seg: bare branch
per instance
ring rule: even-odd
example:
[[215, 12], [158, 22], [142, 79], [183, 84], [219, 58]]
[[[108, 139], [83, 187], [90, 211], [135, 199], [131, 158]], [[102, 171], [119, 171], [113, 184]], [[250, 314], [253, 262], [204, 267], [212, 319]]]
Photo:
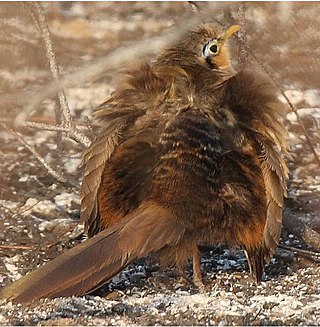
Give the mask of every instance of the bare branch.
[[[54, 80], [59, 81], [59, 76], [60, 76], [58, 67], [56, 61], [55, 55], [52, 44], [50, 34], [46, 20], [45, 14], [42, 5], [38, 2], [36, 2], [33, 4], [36, 10], [37, 15], [39, 24], [44, 42], [45, 43], [46, 55], [50, 65], [50, 71]], [[58, 96], [62, 112], [64, 119], [67, 124], [72, 124], [72, 119], [69, 107], [67, 102], [66, 97], [64, 90], [60, 90], [58, 93]]]
[[[243, 3], [239, 6], [237, 16], [237, 21], [241, 28], [238, 32], [238, 36], [240, 40], [244, 43], [246, 43], [246, 39], [245, 22], [245, 4]], [[244, 47], [238, 44], [239, 60], [239, 64], [241, 68], [241, 69], [245, 69], [247, 67], [248, 63], [248, 53]]]
[[91, 144], [91, 140], [79, 130], [76, 126], [72, 124], [72, 125], [67, 124], [64, 122], [61, 124], [54, 124], [42, 123], [27, 121], [25, 125], [29, 127], [35, 128], [43, 130], [54, 131], [65, 132], [69, 138], [70, 138], [76, 141], [81, 144], [85, 147], [87, 147]]
[[316, 252], [310, 251], [305, 250], [294, 247], [287, 246], [282, 244], [279, 244], [279, 248], [286, 249], [284, 250], [290, 251], [298, 255], [299, 256], [312, 260], [316, 262], [320, 262], [320, 253]]
[[318, 251], [320, 251], [320, 234], [313, 229], [309, 226], [300, 218], [296, 216], [288, 209], [286, 209], [283, 219], [283, 224], [286, 230], [290, 233], [295, 235], [300, 239], [304, 241], [309, 245], [316, 249]]
[[[62, 114], [60, 108], [58, 99], [56, 97], [55, 105], [54, 103], [55, 118], [57, 123], [60, 124], [62, 123]], [[58, 130], [56, 138], [57, 148], [58, 151], [62, 151], [62, 132]]]
[[33, 248], [32, 246], [15, 245], [1, 245], [0, 243], [0, 249], [7, 249], [22, 250], [29, 250]]
[[[74, 125], [64, 90], [60, 88], [58, 95], [61, 111], [57, 109], [57, 105], [55, 108], [56, 121], [60, 124], [58, 125], [27, 123], [27, 126], [59, 132], [58, 135], [57, 146], [61, 145], [61, 133], [59, 138], [59, 133], [64, 132], [71, 138], [88, 148], [91, 142], [89, 138], [84, 134]], [[31, 10], [34, 9], [36, 13], [36, 17], [32, 11], [32, 17], [36, 25], [40, 30], [45, 44], [46, 54], [50, 67], [50, 71], [53, 78], [56, 82], [60, 83], [59, 69], [57, 64], [55, 55], [45, 15], [42, 5], [38, 2], [34, 2], [31, 7]], [[16, 118], [25, 120], [28, 110], [26, 110], [21, 114]], [[63, 122], [61, 122], [61, 112], [63, 116]]]
[[84, 121], [86, 124], [87, 129], [90, 133], [92, 139], [95, 138], [95, 134], [93, 128], [93, 127], [90, 120], [88, 116], [84, 116]]

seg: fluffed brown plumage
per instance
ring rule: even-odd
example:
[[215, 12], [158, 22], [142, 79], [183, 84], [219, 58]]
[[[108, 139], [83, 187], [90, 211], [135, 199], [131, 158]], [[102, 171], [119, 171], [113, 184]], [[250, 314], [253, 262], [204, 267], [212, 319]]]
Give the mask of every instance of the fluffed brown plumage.
[[286, 135], [281, 117], [283, 110], [272, 87], [253, 73], [243, 71], [236, 74], [231, 68], [226, 39], [238, 29], [232, 26], [226, 33], [210, 25], [203, 25], [186, 35], [177, 45], [166, 51], [150, 64], [143, 64], [125, 75], [110, 98], [98, 108], [97, 114], [105, 125], [105, 129], [84, 154], [85, 171], [81, 191], [81, 219], [85, 226], [90, 239], [70, 250], [3, 290], [0, 296], [19, 302], [29, 302], [40, 297], [53, 297], [85, 294], [99, 287], [134, 260], [152, 252], [165, 264], [175, 264], [181, 271], [190, 257], [194, 263], [194, 281], [201, 286], [201, 279], [198, 244], [224, 242], [232, 246], [242, 246], [246, 253], [252, 274], [260, 281], [264, 267], [274, 253], [279, 240], [282, 218], [283, 198], [286, 192], [287, 167], [281, 155], [287, 151]]

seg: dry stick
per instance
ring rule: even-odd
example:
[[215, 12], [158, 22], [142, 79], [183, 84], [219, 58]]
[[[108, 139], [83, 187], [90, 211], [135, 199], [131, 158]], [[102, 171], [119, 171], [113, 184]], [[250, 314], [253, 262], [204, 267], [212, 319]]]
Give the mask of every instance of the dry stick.
[[86, 137], [84, 139], [84, 134], [77, 128], [72, 124], [73, 125], [57, 124], [39, 123], [37, 122], [27, 121], [25, 125], [28, 127], [30, 127], [43, 130], [54, 131], [58, 131], [67, 133], [68, 137], [72, 139], [86, 147], [90, 145], [91, 141]]
[[[54, 125], [46, 129], [58, 131], [57, 145], [59, 150], [59, 143], [61, 146], [61, 133], [62, 131], [66, 133], [68, 137], [73, 139], [82, 144], [83, 146], [87, 147], [91, 144], [91, 140], [84, 134], [74, 125], [64, 90], [62, 89], [58, 91], [58, 98], [60, 105], [60, 111], [55, 106], [56, 121], [61, 124], [58, 125]], [[54, 80], [60, 82], [59, 71], [56, 61], [55, 55], [52, 44], [50, 34], [46, 20], [45, 14], [43, 9], [40, 3], [37, 2], [32, 4], [31, 9], [35, 9], [37, 18], [32, 12], [32, 19], [36, 21], [36, 25], [40, 30], [45, 44], [46, 54], [49, 63], [50, 69], [51, 74]], [[28, 110], [20, 115], [19, 116], [25, 120]], [[61, 123], [61, 112], [63, 116], [63, 122]], [[36, 128], [41, 128], [39, 124]], [[30, 123], [26, 125], [30, 127]], [[56, 128], [60, 125], [60, 129]]]
[[55, 242], [44, 245], [39, 248], [46, 250], [52, 248], [52, 247], [66, 242], [70, 243], [71, 242], [79, 239], [84, 236], [84, 233], [82, 232], [75, 234], [74, 236], [60, 239]]
[[[44, 245], [40, 247], [40, 249], [47, 250], [53, 247], [54, 246], [61, 244], [66, 241], [69, 243], [78, 239], [84, 235], [84, 234], [82, 231], [74, 236], [65, 240], [66, 239], [61, 239], [55, 242]], [[0, 249], [7, 249], [22, 250], [26, 250], [39, 249], [39, 246], [18, 245], [4, 245], [0, 244]]]
[[[60, 124], [62, 124], [62, 115], [58, 101], [57, 97], [54, 104], [54, 106], [55, 118], [57, 123]], [[61, 131], [57, 131], [56, 142], [58, 152], [62, 152], [63, 151], [62, 138], [62, 133]]]
[[22, 2], [19, 3], [22, 4], [28, 11], [28, 13], [31, 17], [35, 25], [39, 32], [41, 32], [41, 31], [38, 20], [34, 12], [33, 8], [34, 7], [29, 4], [31, 3], [25, 2], [22, 1]]
[[320, 234], [291, 212], [291, 210], [287, 209], [286, 209], [283, 216], [283, 223], [289, 233], [296, 235], [299, 239], [301, 239], [318, 251], [320, 251]]
[[[238, 36], [239, 38], [242, 42], [246, 42], [245, 22], [245, 13], [244, 4], [241, 4], [238, 9], [237, 18], [237, 20], [241, 28], [238, 32]], [[247, 67], [248, 63], [248, 53], [243, 47], [238, 44], [239, 58], [239, 62], [241, 69], [245, 69]]]
[[14, 245], [0, 245], [0, 249], [7, 249], [22, 250], [29, 250], [33, 248], [32, 246], [28, 246]]
[[[28, 9], [29, 13], [33, 20], [33, 21], [39, 32], [40, 33], [41, 33], [41, 29], [39, 23], [39, 22], [34, 12], [35, 6], [29, 3], [22, 2], [22, 5], [26, 7]], [[58, 100], [60, 99], [56, 99], [54, 107], [56, 122], [59, 122], [57, 123], [61, 124], [61, 111], [59, 107], [58, 106]], [[62, 151], [62, 132], [58, 131], [57, 134], [57, 149], [58, 151]]]
[[[43, 39], [45, 43], [46, 55], [49, 62], [50, 67], [50, 71], [54, 80], [59, 80], [59, 76], [60, 76], [58, 67], [56, 63], [56, 59], [51, 40], [50, 34], [46, 20], [45, 14], [42, 6], [38, 1], [32, 4], [35, 8], [37, 15], [39, 24], [42, 34]], [[67, 125], [72, 125], [72, 119], [69, 107], [66, 98], [64, 90], [58, 91], [58, 96], [63, 116], [64, 116], [64, 120]]]
[[22, 137], [17, 133], [11, 129], [6, 126], [5, 124], [1, 123], [0, 123], [4, 129], [14, 136], [17, 140], [29, 150], [38, 160], [47, 170], [51, 175], [59, 181], [62, 182], [67, 182], [66, 178], [62, 176], [62, 174], [56, 171], [55, 170], [51, 165], [46, 162], [34, 148], [24, 141]]
[[320, 262], [320, 253], [311, 251], [309, 251], [293, 247], [288, 246], [281, 244], [278, 245], [278, 247], [283, 249], [297, 254], [297, 255], [305, 258], [310, 259], [316, 262]]
[[[11, 210], [10, 211], [13, 217], [19, 216], [26, 212], [30, 210], [42, 201], [51, 199], [56, 195], [61, 194], [61, 191], [57, 190], [53, 190], [55, 191], [50, 191], [50, 193], [45, 195], [38, 198], [36, 203], [30, 205], [26, 207], [25, 206], [26, 204], [21, 205], [16, 208], [15, 208], [12, 210], [0, 204], [0, 208], [1, 206], [5, 209]], [[79, 188], [78, 184], [74, 186], [77, 188]]]

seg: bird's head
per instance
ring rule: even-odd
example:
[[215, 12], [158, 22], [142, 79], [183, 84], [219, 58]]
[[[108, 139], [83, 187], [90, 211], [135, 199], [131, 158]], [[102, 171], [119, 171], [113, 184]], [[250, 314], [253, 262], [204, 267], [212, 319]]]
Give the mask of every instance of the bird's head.
[[228, 69], [231, 65], [227, 40], [240, 29], [240, 26], [234, 25], [224, 30], [212, 24], [203, 24], [185, 35], [177, 44], [177, 45], [166, 51], [157, 58], [157, 63], [162, 64], [178, 65], [187, 68], [196, 68], [200, 65], [210, 69]]
[[[224, 31], [220, 31], [216, 29], [209, 26], [204, 25], [197, 31], [201, 34], [198, 36], [202, 36], [200, 45], [202, 46], [201, 52], [201, 56], [204, 61], [211, 67], [215, 67], [221, 69], [229, 67], [231, 65], [228, 46], [228, 39], [241, 28], [239, 25], [233, 25]], [[200, 46], [199, 49], [200, 52]]]

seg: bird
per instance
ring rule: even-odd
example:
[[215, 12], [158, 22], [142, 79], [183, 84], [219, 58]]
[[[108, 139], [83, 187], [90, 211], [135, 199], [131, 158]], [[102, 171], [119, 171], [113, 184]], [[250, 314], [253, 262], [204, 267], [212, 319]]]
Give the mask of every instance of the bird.
[[81, 189], [81, 221], [89, 238], [3, 289], [0, 297], [16, 302], [31, 302], [38, 299], [84, 295], [96, 290], [134, 261], [147, 255], [153, 256], [164, 265], [173, 265], [183, 272], [189, 259], [193, 264], [193, 282], [200, 290], [203, 286], [199, 246], [203, 244], [215, 244], [224, 243], [231, 247], [242, 247], [247, 257], [250, 271], [257, 283], [261, 281], [265, 267], [274, 254], [279, 242], [288, 170], [285, 160], [288, 150], [284, 120], [285, 109], [278, 98], [277, 90], [252, 68], [236, 72], [232, 66], [232, 58], [227, 41], [240, 29], [238, 25], [222, 28], [210, 23], [205, 23], [187, 32], [174, 44], [161, 52], [153, 59], [135, 65], [120, 75], [115, 91], [97, 108], [96, 116], [102, 128], [95, 140], [85, 151], [83, 157], [84, 172]]

